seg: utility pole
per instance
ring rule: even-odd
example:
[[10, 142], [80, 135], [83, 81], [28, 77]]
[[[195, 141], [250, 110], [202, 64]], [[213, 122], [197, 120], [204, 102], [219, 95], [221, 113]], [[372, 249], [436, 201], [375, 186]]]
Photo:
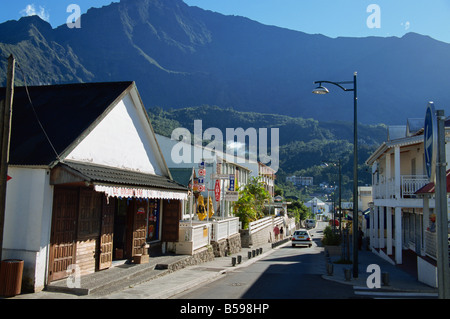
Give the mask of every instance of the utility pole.
[[4, 223], [5, 219], [6, 199], [7, 178], [9, 157], [11, 129], [12, 109], [14, 90], [15, 60], [12, 54], [8, 59], [7, 82], [5, 98], [0, 104], [0, 115], [2, 119], [0, 122], [1, 127], [0, 132], [1, 151], [0, 166], [0, 260], [2, 259], [3, 245]]
[[450, 277], [449, 262], [448, 239], [448, 225], [447, 194], [446, 171], [445, 131], [445, 116], [443, 110], [437, 110], [437, 119], [438, 147], [436, 169], [436, 196], [437, 236], [438, 286], [440, 299], [450, 299]]

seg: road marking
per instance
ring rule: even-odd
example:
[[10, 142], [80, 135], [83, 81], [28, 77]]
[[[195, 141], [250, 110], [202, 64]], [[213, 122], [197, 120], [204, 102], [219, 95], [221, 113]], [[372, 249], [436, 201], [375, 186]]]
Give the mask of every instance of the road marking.
[[[370, 288], [357, 286], [354, 287], [355, 291], [354, 290], [355, 295], [360, 295], [376, 297], [392, 297], [396, 298], [409, 297], [438, 297], [438, 293], [424, 292], [408, 292], [386, 291], [368, 291], [369, 289]], [[364, 291], [358, 291], [358, 289], [362, 290]]]

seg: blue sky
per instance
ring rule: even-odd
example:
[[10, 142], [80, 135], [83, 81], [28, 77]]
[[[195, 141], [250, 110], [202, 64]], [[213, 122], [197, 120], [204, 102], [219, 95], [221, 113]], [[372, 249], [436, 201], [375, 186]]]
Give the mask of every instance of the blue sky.
[[[331, 37], [346, 36], [358, 37], [367, 36], [402, 36], [408, 32], [414, 32], [430, 36], [438, 40], [450, 43], [450, 0], [434, 0], [430, 1], [418, 0], [273, 0], [183, 0], [189, 5], [195, 6], [229, 15], [235, 15], [244, 16], [268, 25], [274, 25], [313, 34], [320, 33]], [[65, 23], [71, 13], [67, 13], [67, 8], [71, 3], [79, 5], [83, 14], [91, 7], [99, 7], [110, 4], [112, 0], [17, 0], [11, 1], [1, 0], [0, 22], [19, 19], [22, 15], [37, 14], [46, 19], [55, 27]], [[376, 5], [376, 10], [367, 11], [370, 5]], [[369, 26], [368, 19], [373, 23]]]

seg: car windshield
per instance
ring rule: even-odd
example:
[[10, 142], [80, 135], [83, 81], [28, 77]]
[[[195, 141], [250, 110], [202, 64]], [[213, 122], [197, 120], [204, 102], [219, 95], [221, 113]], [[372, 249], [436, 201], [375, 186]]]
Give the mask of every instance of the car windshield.
[[295, 235], [299, 236], [297, 235], [304, 235], [302, 236], [307, 235], [307, 232], [305, 231], [297, 231], [293, 234]]

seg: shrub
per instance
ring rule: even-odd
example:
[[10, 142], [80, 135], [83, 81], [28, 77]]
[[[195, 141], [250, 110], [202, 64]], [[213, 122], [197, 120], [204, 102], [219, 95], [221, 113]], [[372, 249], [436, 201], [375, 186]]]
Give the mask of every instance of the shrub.
[[337, 246], [341, 244], [341, 235], [338, 233], [333, 232], [333, 229], [329, 226], [327, 226], [324, 230], [323, 232], [324, 234], [322, 241], [323, 245], [332, 246]]

